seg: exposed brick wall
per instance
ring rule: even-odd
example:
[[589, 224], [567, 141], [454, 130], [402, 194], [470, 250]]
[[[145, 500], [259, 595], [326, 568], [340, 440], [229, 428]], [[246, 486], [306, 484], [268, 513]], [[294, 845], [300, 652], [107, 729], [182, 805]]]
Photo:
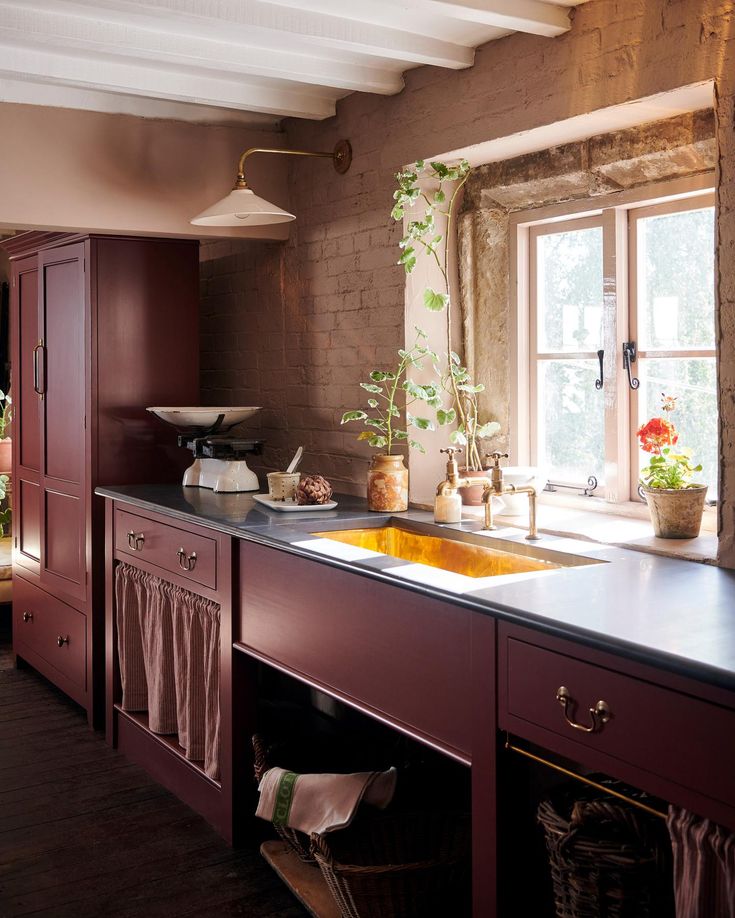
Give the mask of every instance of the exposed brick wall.
[[[331, 476], [338, 486], [360, 490], [369, 453], [337, 424], [342, 410], [360, 402], [358, 384], [366, 367], [387, 361], [403, 339], [404, 278], [395, 261], [399, 228], [388, 224], [394, 171], [402, 164], [708, 79], [717, 80], [720, 338], [722, 399], [721, 561], [735, 567], [735, 367], [730, 356], [735, 353], [735, 17], [733, 0], [595, 0], [577, 9], [572, 31], [554, 40], [518, 34], [480, 48], [473, 68], [455, 72], [426, 67], [407, 73], [405, 90], [397, 96], [352, 95], [339, 104], [337, 117], [322, 123], [291, 121], [285, 125], [292, 146], [323, 150], [344, 136], [351, 140], [355, 156], [350, 173], [339, 178], [321, 159], [293, 162], [291, 203], [298, 218], [287, 248], [260, 246], [248, 251], [245, 285], [234, 291], [232, 323], [211, 299], [209, 305], [218, 315], [205, 315], [205, 333], [241, 336], [246, 353], [252, 353], [249, 328], [265, 302], [280, 301], [282, 326], [266, 349], [283, 353], [282, 373], [261, 372], [253, 393], [276, 404], [273, 421], [287, 419], [287, 451], [302, 442], [310, 448], [309, 465]], [[205, 395], [239, 392], [238, 358], [231, 350], [217, 385], [210, 389], [207, 375], [213, 371], [212, 352], [204, 352]]]

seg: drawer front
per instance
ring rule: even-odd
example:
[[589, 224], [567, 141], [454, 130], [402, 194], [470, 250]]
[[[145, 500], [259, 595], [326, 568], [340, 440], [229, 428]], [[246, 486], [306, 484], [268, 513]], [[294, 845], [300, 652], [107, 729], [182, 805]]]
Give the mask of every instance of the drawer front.
[[471, 613], [443, 602], [280, 551], [244, 542], [240, 553], [240, 644], [313, 684], [324, 687], [353, 704], [465, 759], [470, 758], [472, 702]]
[[213, 589], [217, 589], [217, 543], [214, 539], [116, 508], [115, 519], [115, 550], [145, 561], [176, 574], [185, 579]]
[[[731, 806], [735, 805], [733, 766], [735, 759], [735, 710], [555, 651], [506, 634], [502, 653], [499, 726], [572, 758], [571, 743], [615, 759]], [[567, 691], [566, 711], [556, 696], [563, 686]], [[594, 725], [592, 733], [571, 726], [566, 718], [588, 729]], [[590, 710], [602, 702], [607, 707], [593, 716]], [[560, 745], [554, 750], [553, 735], [560, 737]], [[579, 646], [569, 645], [572, 652], [581, 652]]]
[[74, 684], [84, 690], [86, 686], [86, 616], [19, 577], [13, 580], [13, 638], [15, 649], [22, 655], [24, 646], [35, 652]]

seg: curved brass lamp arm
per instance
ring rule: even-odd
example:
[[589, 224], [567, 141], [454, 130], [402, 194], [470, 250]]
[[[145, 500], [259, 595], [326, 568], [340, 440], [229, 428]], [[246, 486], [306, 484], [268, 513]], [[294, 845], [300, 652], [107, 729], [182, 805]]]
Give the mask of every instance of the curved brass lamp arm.
[[335, 146], [333, 152], [309, 151], [263, 148], [250, 148], [241, 154], [238, 165], [238, 171], [235, 188], [249, 188], [245, 176], [245, 162], [248, 157], [256, 153], [282, 154], [286, 155], [331, 158], [335, 169], [339, 174], [343, 174], [351, 167], [352, 153], [350, 142], [346, 140], [341, 140]]

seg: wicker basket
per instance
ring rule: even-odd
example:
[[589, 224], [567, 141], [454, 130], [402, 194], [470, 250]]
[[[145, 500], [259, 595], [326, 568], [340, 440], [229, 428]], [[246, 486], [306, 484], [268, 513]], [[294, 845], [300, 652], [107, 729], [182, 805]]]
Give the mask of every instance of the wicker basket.
[[311, 835], [312, 851], [344, 918], [429, 918], [435, 916], [458, 918], [467, 912], [466, 898], [468, 885], [471, 841], [469, 816], [450, 813], [413, 814], [367, 816], [358, 820], [348, 829], [324, 835]]
[[[639, 809], [593, 789], [581, 790], [578, 784], [562, 788], [543, 801], [538, 808], [538, 819], [544, 830], [550, 864], [557, 918], [673, 918], [671, 851], [669, 837], [664, 821]], [[620, 784], [597, 775], [594, 780], [620, 790]], [[646, 796], [625, 786], [627, 796]]]

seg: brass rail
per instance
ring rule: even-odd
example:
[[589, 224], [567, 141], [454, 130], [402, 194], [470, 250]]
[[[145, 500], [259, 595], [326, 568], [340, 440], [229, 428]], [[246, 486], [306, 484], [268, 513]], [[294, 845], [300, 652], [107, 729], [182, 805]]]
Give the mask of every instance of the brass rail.
[[588, 778], [515, 745], [511, 744], [509, 735], [506, 733], [504, 748], [516, 753], [566, 776], [592, 787], [606, 794], [619, 799], [649, 814], [667, 820], [667, 814]]

